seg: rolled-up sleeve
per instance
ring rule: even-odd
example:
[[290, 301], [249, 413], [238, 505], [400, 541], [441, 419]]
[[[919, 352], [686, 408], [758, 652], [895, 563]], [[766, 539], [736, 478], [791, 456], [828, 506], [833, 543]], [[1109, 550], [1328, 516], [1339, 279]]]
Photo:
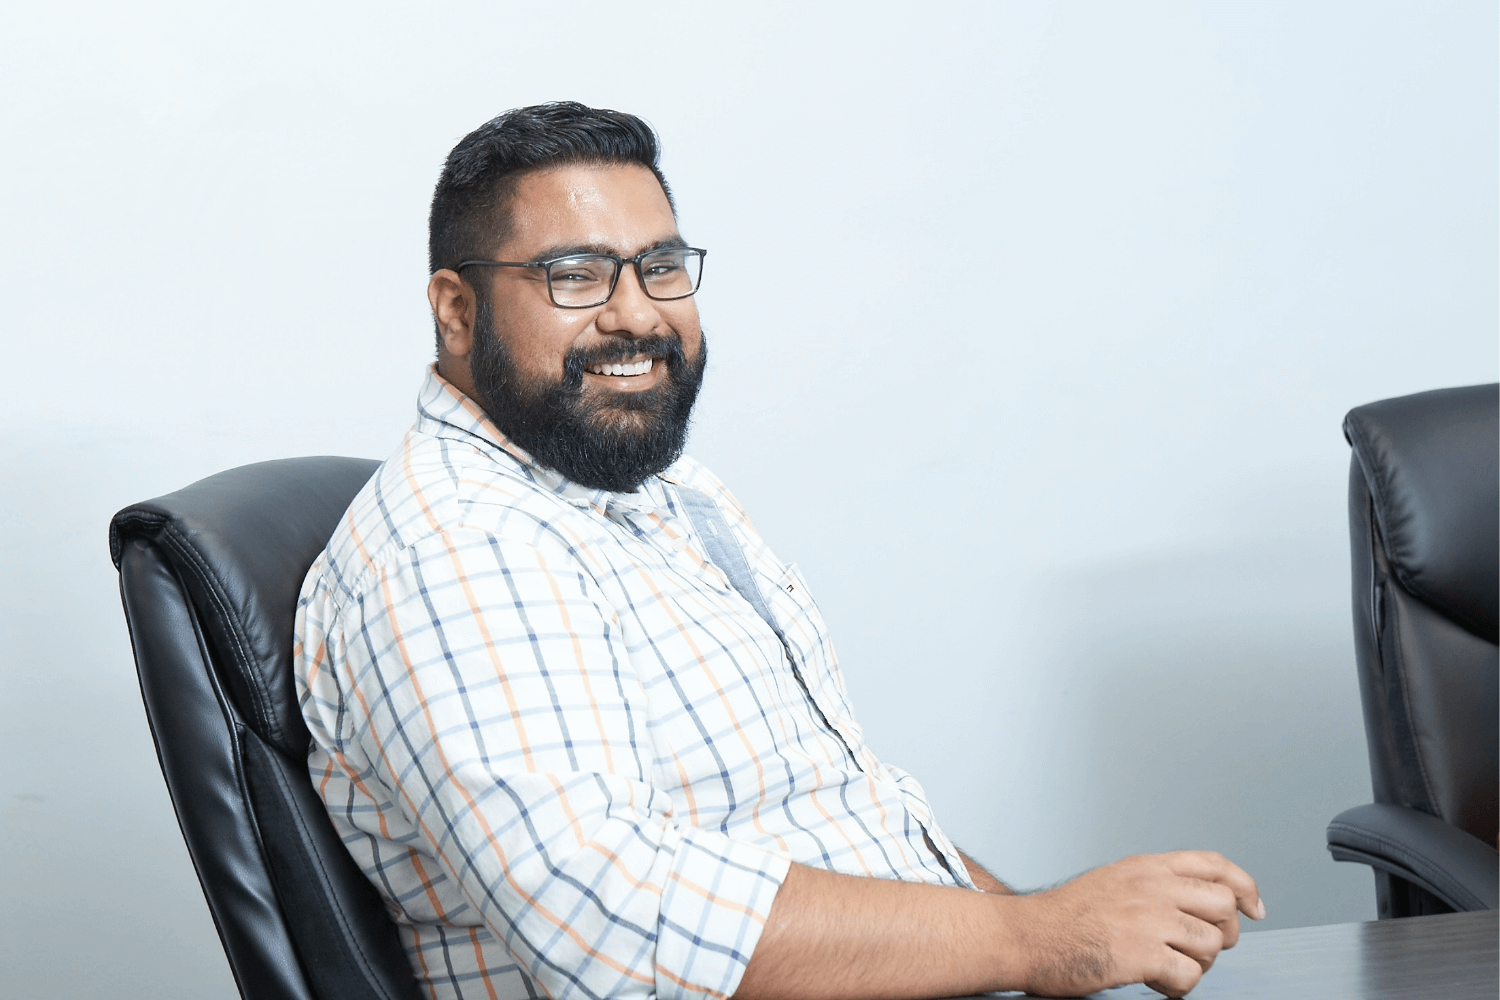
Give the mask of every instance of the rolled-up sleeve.
[[387, 558], [342, 614], [345, 654], [337, 679], [349, 717], [338, 727], [344, 755], [363, 758], [411, 824], [415, 850], [433, 859], [536, 983], [553, 997], [725, 997], [735, 991], [790, 863], [778, 854], [689, 824], [653, 778], [646, 691], [631, 662], [618, 617], [573, 549], [541, 525], [533, 538], [515, 540], [468, 528], [433, 535]]

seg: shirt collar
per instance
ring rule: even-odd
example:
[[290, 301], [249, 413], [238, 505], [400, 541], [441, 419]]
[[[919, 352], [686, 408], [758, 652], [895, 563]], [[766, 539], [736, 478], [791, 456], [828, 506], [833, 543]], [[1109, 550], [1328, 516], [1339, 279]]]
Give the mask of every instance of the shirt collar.
[[638, 512], [660, 511], [669, 506], [661, 480], [669, 476], [651, 477], [633, 494], [589, 488], [573, 482], [558, 472], [540, 464], [501, 432], [477, 403], [440, 375], [435, 362], [429, 368], [418, 398], [418, 428], [440, 437], [466, 439], [499, 461], [506, 455], [536, 486], [579, 508], [594, 507], [601, 511]]

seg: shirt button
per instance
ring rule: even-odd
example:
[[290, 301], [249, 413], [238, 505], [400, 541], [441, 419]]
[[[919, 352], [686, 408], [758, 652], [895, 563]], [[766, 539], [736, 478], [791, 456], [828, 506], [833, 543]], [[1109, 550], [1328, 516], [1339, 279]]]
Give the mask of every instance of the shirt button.
[[683, 552], [687, 547], [687, 540], [685, 536], [678, 536], [672, 540], [672, 549], [676, 552]]

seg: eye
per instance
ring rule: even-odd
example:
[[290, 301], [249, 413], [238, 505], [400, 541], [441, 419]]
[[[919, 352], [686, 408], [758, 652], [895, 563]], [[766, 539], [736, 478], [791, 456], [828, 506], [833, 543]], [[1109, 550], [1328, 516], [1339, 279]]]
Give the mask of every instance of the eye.
[[551, 278], [554, 283], [567, 283], [571, 284], [609, 282], [613, 269], [613, 262], [607, 259], [589, 258], [581, 258], [554, 262], [551, 268]]
[[652, 279], [671, 278], [684, 270], [686, 253], [680, 250], [672, 249], [653, 254], [643, 259], [641, 265], [643, 274]]

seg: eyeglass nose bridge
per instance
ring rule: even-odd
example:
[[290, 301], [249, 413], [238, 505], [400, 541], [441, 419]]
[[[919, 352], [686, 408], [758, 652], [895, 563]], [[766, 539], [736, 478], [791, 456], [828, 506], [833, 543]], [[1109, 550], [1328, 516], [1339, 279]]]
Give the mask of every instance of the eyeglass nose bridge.
[[633, 265], [630, 269], [635, 272], [639, 288], [643, 297], [650, 301], [655, 301], [646, 290], [644, 276], [641, 272], [641, 261], [645, 254], [639, 254], [629, 259], [615, 257], [611, 258], [615, 264], [613, 276], [605, 299], [596, 305], [601, 307], [607, 305], [612, 301], [622, 275], [626, 269], [626, 264]]

